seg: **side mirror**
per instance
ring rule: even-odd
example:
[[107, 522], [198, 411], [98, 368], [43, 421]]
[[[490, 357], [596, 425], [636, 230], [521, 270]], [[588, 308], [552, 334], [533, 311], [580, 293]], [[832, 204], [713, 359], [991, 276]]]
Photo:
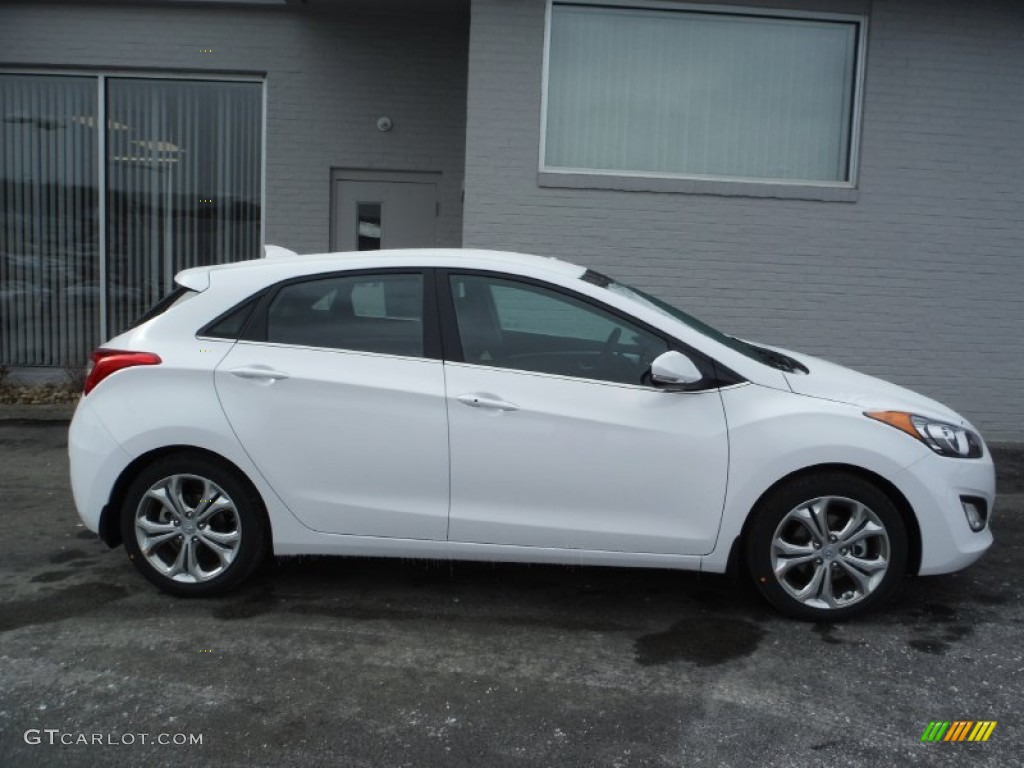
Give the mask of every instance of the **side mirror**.
[[651, 364], [651, 375], [653, 382], [657, 385], [677, 386], [697, 383], [704, 377], [694, 363], [686, 356], [676, 351], [668, 351], [658, 356]]

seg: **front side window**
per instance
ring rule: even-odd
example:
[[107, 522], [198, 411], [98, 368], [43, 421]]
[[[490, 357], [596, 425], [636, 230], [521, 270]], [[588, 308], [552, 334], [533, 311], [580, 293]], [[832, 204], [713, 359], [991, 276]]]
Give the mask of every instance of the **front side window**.
[[734, 12], [594, 5], [564, 0], [554, 2], [550, 19], [543, 170], [830, 183], [850, 183], [858, 61], [862, 21], [855, 17], [824, 16], [820, 19]]
[[385, 274], [323, 278], [287, 285], [280, 290], [269, 306], [267, 317], [267, 342], [407, 356], [424, 356], [423, 276], [419, 274]]
[[667, 343], [659, 337], [591, 304], [553, 290], [509, 279], [475, 275], [452, 275], [450, 284], [464, 361], [472, 363], [528, 371], [639, 385], [645, 383], [652, 360], [668, 349]]

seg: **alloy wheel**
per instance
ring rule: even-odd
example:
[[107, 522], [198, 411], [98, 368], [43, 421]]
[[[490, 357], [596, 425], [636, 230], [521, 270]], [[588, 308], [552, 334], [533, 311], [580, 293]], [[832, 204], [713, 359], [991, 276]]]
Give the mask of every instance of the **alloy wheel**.
[[234, 502], [221, 487], [209, 479], [196, 474], [174, 474], [158, 480], [143, 495], [134, 515], [134, 530], [140, 552], [151, 567], [164, 577], [180, 583], [202, 583], [217, 578], [235, 561], [242, 539], [239, 513]]
[[770, 562], [776, 579], [788, 595], [809, 608], [828, 610], [847, 607], [860, 602], [873, 593], [883, 582], [891, 560], [891, 547], [888, 533], [879, 516], [863, 503], [842, 496], [821, 496], [798, 505], [782, 518], [772, 538]]

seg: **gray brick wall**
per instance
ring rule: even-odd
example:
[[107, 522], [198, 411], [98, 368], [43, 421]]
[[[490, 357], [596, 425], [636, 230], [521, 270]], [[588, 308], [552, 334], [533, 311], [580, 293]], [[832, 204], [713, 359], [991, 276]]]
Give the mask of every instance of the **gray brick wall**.
[[[442, 171], [440, 244], [512, 248], [564, 256], [641, 285], [736, 334], [821, 355], [936, 396], [976, 422], [990, 439], [1024, 440], [1024, 415], [1019, 382], [1024, 376], [1024, 272], [1020, 258], [1024, 219], [1024, 5], [1013, 1], [875, 0], [871, 9], [859, 187], [854, 203], [539, 187], [537, 170], [544, 0], [473, 0], [467, 113], [466, 14], [459, 2], [386, 2], [323, 2], [278, 9], [165, 5], [70, 5], [7, 3], [0, 6], [0, 65], [266, 72], [268, 85], [267, 240], [307, 252], [328, 247], [330, 167]], [[397, 127], [386, 135], [375, 130], [374, 120], [388, 113]], [[846, 0], [838, 10], [854, 10], [864, 2]], [[465, 147], [466, 201], [461, 206]]]
[[[47, 3], [4, 3], [0, 8], [0, 66], [52, 66], [212, 72], [266, 72], [267, 79], [266, 241], [304, 252], [329, 249], [330, 168], [441, 171], [438, 244], [456, 247], [461, 241], [461, 224], [468, 12], [459, 2], [429, 5], [413, 0], [385, 3], [316, 3], [277, 9], [260, 7], [127, 4], [104, 6], [97, 3], [64, 6]], [[394, 119], [394, 130], [383, 134], [375, 128], [376, 117], [385, 114]]]
[[464, 245], [504, 248], [562, 256], [598, 268], [650, 290], [734, 334], [819, 355], [935, 396], [974, 421], [990, 440], [1024, 440], [1024, 264], [1024, 4], [1012, 1], [964, 3], [951, 0], [878, 0], [871, 4], [859, 189], [852, 203], [705, 195], [539, 187], [537, 175], [545, 0], [473, 0], [470, 44]]

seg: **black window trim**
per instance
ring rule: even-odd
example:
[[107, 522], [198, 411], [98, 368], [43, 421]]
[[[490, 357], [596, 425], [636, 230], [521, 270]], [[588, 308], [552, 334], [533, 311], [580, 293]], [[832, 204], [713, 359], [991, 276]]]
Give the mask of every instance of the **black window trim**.
[[189, 294], [197, 294], [200, 292], [181, 284], [176, 283], [171, 291], [166, 294], [119, 332], [124, 333], [134, 329], [164, 313], [183, 297]]
[[[269, 289], [265, 288], [247, 296], [222, 313], [199, 329], [196, 333], [196, 338], [214, 339], [224, 341], [236, 341], [242, 338], [253, 318], [260, 308], [263, 296]], [[215, 335], [210, 331], [232, 314], [241, 309], [250, 302], [254, 303], [237, 335], [233, 337]]]
[[[396, 267], [344, 269], [308, 274], [282, 280], [262, 290], [264, 294], [239, 334], [237, 341], [277, 345], [279, 343], [268, 341], [268, 310], [279, 292], [285, 288], [293, 285], [324, 280], [366, 276], [389, 275], [417, 275], [423, 278], [423, 354], [414, 357], [441, 361], [442, 357], [435, 277], [430, 267]], [[411, 357], [383, 352], [371, 352], [333, 347], [316, 347], [292, 344], [280, 344], [289, 347], [328, 350], [334, 352], [351, 352], [363, 354], [377, 354], [393, 357]], [[245, 301], [237, 303], [233, 309], [238, 307]]]
[[[459, 275], [488, 277], [523, 283], [551, 291], [583, 303], [653, 335], [666, 343], [668, 350], [678, 351], [691, 359], [703, 375], [702, 380], [691, 387], [684, 388], [688, 392], [700, 392], [737, 384], [744, 383], [745, 379], [709, 356], [665, 332], [632, 315], [597, 299], [557, 284], [540, 279], [499, 270], [445, 267], [436, 269], [435, 287], [437, 292], [436, 302], [440, 317], [443, 361], [477, 366], [481, 365], [464, 359], [450, 282], [450, 276]], [[617, 384], [601, 379], [589, 379], [582, 377], [566, 377], [586, 381], [592, 381], [607, 384]], [[655, 385], [622, 385], [633, 386], [660, 391], [668, 391]], [[541, 374], [535, 371], [522, 371], [526, 373], [553, 376], [556, 374]]]

